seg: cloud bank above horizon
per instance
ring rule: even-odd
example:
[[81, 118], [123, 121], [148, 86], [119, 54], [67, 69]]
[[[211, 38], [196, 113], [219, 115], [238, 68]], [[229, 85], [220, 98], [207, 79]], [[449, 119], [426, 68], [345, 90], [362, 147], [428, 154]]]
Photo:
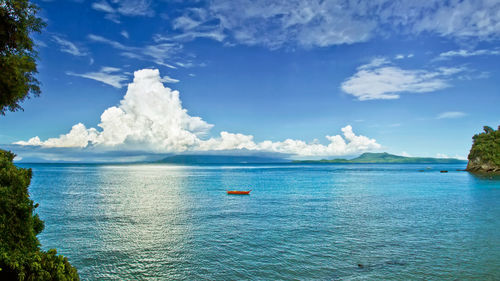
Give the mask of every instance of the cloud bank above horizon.
[[18, 141], [13, 144], [25, 146], [35, 146], [47, 148], [85, 148], [89, 147], [106, 150], [139, 150], [157, 153], [170, 153], [241, 150], [279, 153], [297, 156], [335, 156], [357, 154], [365, 151], [381, 149], [381, 145], [375, 140], [361, 135], [356, 135], [350, 125], [345, 126], [342, 130], [343, 135], [325, 136], [329, 143], [325, 145], [320, 143], [316, 140], [310, 143], [301, 140], [287, 139], [283, 141], [269, 141], [255, 142], [252, 135], [222, 131], [218, 137], [206, 137], [214, 125], [208, 123], [199, 117], [189, 115], [186, 109], [182, 107], [179, 92], [163, 86], [159, 70], [155, 69], [143, 69], [135, 72], [133, 82], [128, 85], [128, 90], [118, 106], [113, 106], [105, 110], [102, 114], [98, 128], [88, 128], [82, 123], [75, 124], [68, 133], [42, 141], [38, 136], [33, 137], [27, 141]]

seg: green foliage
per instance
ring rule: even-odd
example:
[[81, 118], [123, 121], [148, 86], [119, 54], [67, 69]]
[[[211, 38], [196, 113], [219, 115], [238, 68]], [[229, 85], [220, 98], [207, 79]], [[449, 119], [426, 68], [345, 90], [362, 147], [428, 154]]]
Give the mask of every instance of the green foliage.
[[500, 125], [497, 131], [488, 126], [484, 126], [484, 132], [473, 136], [473, 144], [469, 154], [468, 159], [472, 161], [476, 161], [479, 159], [480, 162], [500, 167]]
[[6, 111], [17, 111], [23, 108], [18, 104], [29, 97], [30, 93], [37, 97], [40, 93], [39, 81], [34, 77], [37, 72], [36, 58], [37, 54], [35, 50], [33, 41], [30, 37], [31, 32], [39, 32], [46, 25], [40, 18], [36, 17], [38, 7], [27, 0], [0, 0], [0, 68], [1, 72], [0, 79], [0, 114], [5, 115]]
[[30, 257], [29, 263], [26, 265], [24, 276], [26, 277], [23, 279], [29, 281], [34, 280], [47, 281], [51, 280], [66, 281], [79, 280], [79, 277], [75, 268], [71, 266], [67, 258], [57, 254], [57, 252], [54, 248], [46, 252], [41, 251]]
[[45, 252], [40, 250], [40, 244], [36, 236], [44, 229], [43, 221], [34, 213], [36, 206], [29, 197], [28, 188], [32, 174], [31, 169], [18, 168], [13, 164], [14, 154], [0, 149], [0, 280], [79, 280], [76, 269], [69, 264], [67, 258], [57, 255], [56, 249]]
[[[53, 249], [46, 252], [40, 250], [40, 243], [36, 236], [44, 229], [43, 221], [34, 213], [36, 206], [29, 197], [28, 188], [32, 174], [31, 169], [24, 169], [18, 168], [12, 163], [15, 155], [10, 152], [0, 150], [0, 280], [59, 280], [64, 281], [79, 280], [77, 270], [69, 264], [67, 258], [61, 256]], [[29, 35], [33, 32], [39, 32], [46, 25], [40, 18], [36, 17], [38, 7], [26, 0], [0, 0], [0, 115], [5, 115], [6, 111], [17, 111], [23, 108], [18, 104], [33, 94], [37, 97], [40, 93], [39, 83], [35, 77], [37, 71], [36, 58], [37, 54], [34, 48], [34, 44]]]

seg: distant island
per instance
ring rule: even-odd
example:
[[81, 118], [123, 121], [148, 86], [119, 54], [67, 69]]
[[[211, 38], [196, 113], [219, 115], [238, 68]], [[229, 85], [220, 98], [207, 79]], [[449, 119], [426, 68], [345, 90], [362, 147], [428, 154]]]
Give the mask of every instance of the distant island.
[[245, 156], [223, 155], [175, 155], [160, 160], [155, 162], [158, 163], [185, 164], [189, 165], [192, 164], [247, 164], [270, 163], [284, 163], [290, 161], [280, 158], [267, 157], [257, 156]]
[[491, 173], [500, 174], [500, 125], [497, 130], [495, 130], [488, 126], [484, 126], [484, 132], [473, 136], [473, 143], [468, 158], [469, 161], [466, 170], [471, 172], [480, 173]]
[[419, 157], [408, 157], [395, 155], [384, 152], [385, 153], [364, 153], [358, 157], [351, 159], [333, 159], [329, 160], [325, 159], [319, 160], [302, 160], [292, 161], [295, 163], [382, 163], [413, 164], [451, 164], [466, 163], [466, 161], [458, 159], [450, 158], [441, 158]]
[[178, 155], [170, 156], [155, 162], [156, 163], [185, 164], [185, 165], [208, 164], [255, 164], [278, 163], [382, 163], [417, 164], [446, 164], [465, 163], [468, 161], [459, 159], [447, 158], [437, 158], [407, 157], [395, 155], [387, 153], [365, 153], [354, 159], [335, 159], [329, 160], [325, 159], [319, 160], [297, 160], [291, 161], [286, 159], [274, 157], [250, 156], [218, 155]]

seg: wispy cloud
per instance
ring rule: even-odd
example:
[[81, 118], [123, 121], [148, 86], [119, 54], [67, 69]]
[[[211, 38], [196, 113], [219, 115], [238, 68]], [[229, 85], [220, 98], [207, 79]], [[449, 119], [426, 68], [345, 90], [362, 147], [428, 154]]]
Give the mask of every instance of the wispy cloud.
[[91, 4], [92, 8], [98, 11], [106, 13], [105, 18], [110, 20], [116, 23], [120, 23], [120, 15], [127, 16], [154, 16], [154, 11], [151, 6], [152, 2], [148, 0], [113, 0], [109, 2], [105, 0], [99, 1]]
[[[93, 148], [123, 150], [140, 150], [159, 153], [180, 152], [246, 150], [288, 154], [302, 156], [326, 156], [349, 155], [369, 150], [375, 150], [381, 147], [375, 140], [361, 135], [356, 135], [349, 124], [342, 129], [342, 135], [325, 136], [329, 144], [325, 145], [315, 141], [309, 143], [302, 140], [287, 139], [283, 141], [269, 141], [255, 142], [253, 136], [239, 133], [221, 132], [218, 137], [204, 138], [214, 126], [206, 122], [200, 117], [190, 116], [187, 111], [182, 105], [178, 92], [164, 87], [158, 70], [144, 69], [134, 73], [133, 83], [129, 84], [127, 93], [121, 101], [119, 106], [114, 106], [107, 109], [102, 113], [99, 128], [88, 128], [81, 123], [74, 125], [69, 132], [58, 137], [48, 139], [44, 141], [35, 136], [27, 141], [19, 141], [14, 144], [28, 146]], [[115, 68], [101, 69], [101, 73], [115, 72]]]
[[379, 67], [383, 65], [390, 64], [391, 61], [383, 57], [373, 58], [369, 63], [360, 66], [359, 65], [358, 70], [370, 69]]
[[[273, 49], [298, 46], [306, 48], [358, 43], [367, 41], [378, 36], [383, 36], [392, 31], [401, 34], [415, 34], [426, 33], [459, 40], [476, 40], [489, 41], [500, 38], [500, 16], [497, 12], [500, 8], [498, 1], [478, 0], [446, 1], [437, 0], [419, 1], [403, 1], [381, 0], [377, 1], [311, 0], [272, 1], [264, 0], [242, 1], [213, 0], [193, 7], [183, 8], [182, 13], [175, 17], [168, 17], [168, 23], [174, 31], [160, 36], [165, 40], [178, 41], [190, 41], [199, 38], [205, 38], [223, 42], [227, 45], [239, 44], [264, 46]], [[159, 5], [150, 0], [99, 0], [91, 4], [92, 9], [105, 13], [106, 18], [119, 24], [122, 16], [155, 16], [153, 5]], [[404, 58], [404, 54], [397, 57]]]
[[107, 1], [103, 0], [104, 1], [96, 2], [92, 3], [91, 7], [96, 10], [99, 11], [109, 13], [113, 13], [117, 12], [115, 10]]
[[460, 118], [466, 116], [467, 114], [463, 112], [455, 111], [450, 111], [448, 112], [444, 112], [440, 114], [435, 118], [438, 119], [451, 119]]
[[70, 71], [66, 72], [67, 75], [81, 77], [98, 81], [117, 88], [121, 88], [124, 86], [123, 82], [129, 79], [126, 75], [119, 73], [121, 70], [120, 68], [110, 67], [102, 67], [100, 71], [96, 72], [91, 72], [79, 74]]
[[36, 47], [48, 47], [46, 43], [45, 42], [40, 40], [36, 38], [33, 38], [33, 41]]
[[[498, 12], [500, 9], [500, 2], [496, 1], [480, 0], [446, 1], [434, 0], [432, 1], [419, 1], [412, 3], [418, 10], [410, 15], [412, 31], [417, 33], [424, 32], [431, 32], [442, 36], [462, 39], [489, 40], [499, 38], [500, 34], [500, 15]], [[404, 18], [405, 14], [401, 14], [400, 18]], [[409, 7], [411, 5], [402, 5]]]
[[221, 42], [222, 41], [226, 38], [226, 35], [219, 29], [213, 29], [215, 30], [195, 31], [186, 31], [181, 34], [176, 35], [169, 38], [169, 40], [180, 41], [191, 41], [197, 38], [206, 38]]
[[438, 0], [420, 1], [398, 1], [386, 0], [374, 1], [314, 0], [270, 1], [265, 0], [243, 1], [212, 0], [198, 8], [189, 9], [172, 21], [172, 28], [180, 33], [177, 38], [192, 40], [199, 37], [205, 37], [231, 44], [259, 45], [274, 49], [286, 46], [319, 47], [363, 42], [380, 35], [387, 34], [387, 30], [407, 34], [419, 34], [424, 32], [439, 36], [461, 40], [471, 39], [489, 41], [500, 37], [500, 2], [496, 1], [480, 0], [445, 1]]
[[401, 93], [416, 93], [431, 92], [450, 87], [448, 79], [453, 75], [466, 70], [462, 67], [441, 67], [433, 71], [422, 69], [403, 69], [397, 66], [392, 65], [392, 63], [386, 59], [382, 58], [376, 58], [369, 63], [358, 67], [357, 72], [352, 76], [346, 79], [341, 85], [341, 89], [345, 92], [354, 96], [362, 101], [366, 100], [385, 99], [395, 99], [399, 98]]
[[466, 50], [463, 49], [459, 50], [454, 50], [442, 53], [438, 56], [440, 57], [438, 58], [445, 59], [453, 57], [470, 57], [474, 56], [493, 55], [500, 55], [500, 50], [498, 49], [490, 50], [486, 49], [474, 50]]
[[151, 7], [153, 2], [150, 0], [113, 0], [113, 2], [117, 4], [117, 10], [120, 14], [128, 16], [148, 16], [150, 17], [156, 15], [152, 7]]
[[124, 37], [128, 39], [129, 39], [129, 33], [127, 31], [123, 30], [120, 34]]
[[173, 35], [165, 36], [158, 33], [155, 37], [156, 42], [164, 41], [190, 41], [199, 38], [206, 38], [221, 42], [226, 38], [222, 26], [211, 16], [207, 10], [200, 8], [187, 8], [183, 15], [176, 18], [172, 21], [172, 28], [180, 33]]
[[128, 46], [123, 44], [116, 41], [111, 40], [101, 36], [91, 34], [87, 36], [91, 41], [107, 44], [111, 46], [116, 49], [123, 51], [121, 55], [126, 57], [140, 60], [151, 61], [159, 65], [160, 65], [175, 69], [176, 67], [171, 64], [167, 63], [166, 60], [179, 53], [183, 46], [174, 42], [169, 42], [159, 43], [155, 45], [148, 45], [141, 47]]
[[57, 43], [59, 46], [61, 51], [70, 54], [74, 56], [86, 56], [89, 54], [88, 53], [84, 51], [73, 43], [68, 40], [56, 35], [52, 36], [53, 41]]
[[161, 77], [161, 82], [166, 83], [178, 83], [180, 80], [170, 77], [166, 75], [165, 76], [164, 75], [162, 79]]
[[104, 37], [92, 34], [89, 34], [88, 37], [91, 40], [97, 42], [108, 44], [117, 49], [124, 50], [133, 50], [136, 48], [126, 46], [116, 41], [111, 40]]
[[408, 58], [411, 58], [415, 55], [411, 54], [406, 55], [402, 54], [398, 54], [393, 58], [397, 60]]
[[358, 14], [357, 7], [349, 8], [340, 1], [283, 1], [270, 3], [258, 0], [238, 3], [223, 1], [212, 1], [209, 8], [210, 15], [218, 21], [222, 29], [227, 31], [235, 42], [248, 45], [263, 45], [275, 49], [289, 44], [307, 47], [317, 46], [321, 47], [342, 44], [349, 44], [369, 40], [377, 25], [371, 20], [365, 19]]

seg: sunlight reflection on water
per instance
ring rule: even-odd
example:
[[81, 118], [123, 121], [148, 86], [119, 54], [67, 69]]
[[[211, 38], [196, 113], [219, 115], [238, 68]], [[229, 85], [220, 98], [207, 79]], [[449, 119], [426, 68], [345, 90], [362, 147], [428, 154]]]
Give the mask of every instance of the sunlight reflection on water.
[[[77, 267], [83, 280], [248, 279], [470, 279], [494, 280], [500, 277], [500, 228], [498, 220], [500, 216], [500, 181], [476, 177], [464, 172], [455, 171], [460, 165], [437, 165], [430, 172], [420, 173], [418, 165], [276, 165], [196, 166], [150, 165], [30, 165], [35, 172], [30, 191], [35, 201], [40, 203], [38, 210], [47, 225], [40, 238], [44, 248], [56, 248]], [[253, 188], [251, 196], [226, 196], [224, 189]], [[439, 174], [440, 169], [449, 169], [449, 174]]]

